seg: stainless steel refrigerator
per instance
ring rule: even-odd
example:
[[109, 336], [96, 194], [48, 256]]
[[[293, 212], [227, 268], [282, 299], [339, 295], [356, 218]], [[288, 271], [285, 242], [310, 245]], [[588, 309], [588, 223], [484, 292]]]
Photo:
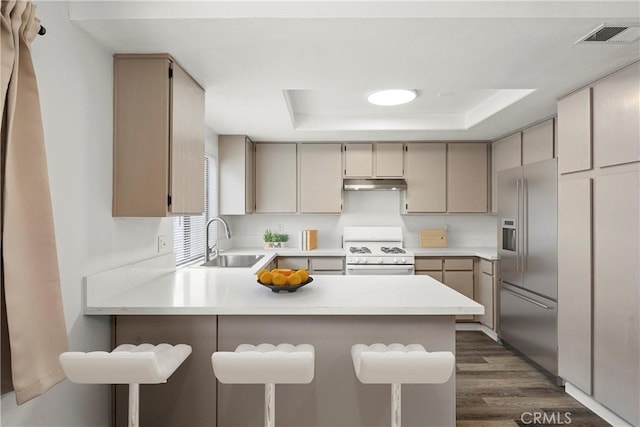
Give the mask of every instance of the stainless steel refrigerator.
[[558, 372], [557, 305], [557, 161], [553, 159], [498, 172], [499, 253], [500, 257], [499, 338], [555, 376]]

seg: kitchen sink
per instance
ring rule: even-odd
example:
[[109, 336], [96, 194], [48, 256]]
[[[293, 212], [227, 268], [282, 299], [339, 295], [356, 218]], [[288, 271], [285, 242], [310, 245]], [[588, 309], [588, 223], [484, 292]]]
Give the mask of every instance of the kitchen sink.
[[219, 256], [205, 263], [200, 265], [206, 267], [231, 268], [246, 268], [251, 267], [258, 261], [264, 257], [264, 255], [219, 255]]

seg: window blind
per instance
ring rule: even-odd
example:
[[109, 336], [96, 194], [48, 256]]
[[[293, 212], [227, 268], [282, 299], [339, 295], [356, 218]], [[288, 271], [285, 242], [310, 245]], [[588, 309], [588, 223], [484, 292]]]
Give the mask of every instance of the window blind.
[[[173, 229], [174, 251], [176, 258], [176, 265], [179, 266], [188, 263], [204, 256], [205, 248], [205, 228], [207, 221], [217, 215], [217, 167], [216, 158], [205, 156], [204, 168], [205, 186], [205, 211], [203, 215], [180, 216], [174, 217]], [[211, 226], [210, 242], [216, 242], [216, 227]]]

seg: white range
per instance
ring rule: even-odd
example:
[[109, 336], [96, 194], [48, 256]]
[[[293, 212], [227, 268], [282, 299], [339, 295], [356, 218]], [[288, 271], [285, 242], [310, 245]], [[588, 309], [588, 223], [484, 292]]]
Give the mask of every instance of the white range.
[[415, 258], [413, 253], [409, 252], [403, 248], [403, 235], [401, 227], [345, 227], [343, 231], [343, 244], [346, 254], [346, 275], [414, 275]]

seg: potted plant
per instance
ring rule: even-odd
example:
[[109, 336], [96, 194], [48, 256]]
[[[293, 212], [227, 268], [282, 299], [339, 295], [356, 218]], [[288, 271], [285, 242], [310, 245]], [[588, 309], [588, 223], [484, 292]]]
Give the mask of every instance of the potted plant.
[[275, 233], [271, 232], [268, 228], [264, 233], [263, 237], [264, 243], [264, 247], [269, 249], [278, 248], [282, 248], [286, 247], [286, 243], [289, 238], [287, 234]]

